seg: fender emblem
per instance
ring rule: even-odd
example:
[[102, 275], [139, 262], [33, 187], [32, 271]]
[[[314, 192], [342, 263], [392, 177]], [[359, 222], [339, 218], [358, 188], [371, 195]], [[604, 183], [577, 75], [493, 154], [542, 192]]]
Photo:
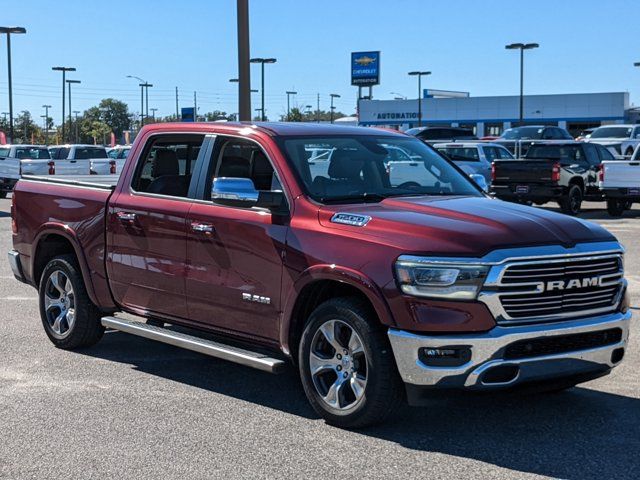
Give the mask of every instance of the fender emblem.
[[366, 226], [371, 219], [370, 216], [356, 214], [344, 213], [338, 213], [334, 214], [331, 219], [331, 223], [335, 223], [349, 225], [353, 226], [362, 227]]

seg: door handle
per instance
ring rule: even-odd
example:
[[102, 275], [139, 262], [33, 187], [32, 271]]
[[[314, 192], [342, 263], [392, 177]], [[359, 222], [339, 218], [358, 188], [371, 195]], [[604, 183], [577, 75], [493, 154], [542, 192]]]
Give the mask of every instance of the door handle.
[[136, 221], [136, 217], [137, 218], [135, 213], [123, 212], [121, 211], [116, 214], [119, 220], [123, 223], [127, 224], [131, 224]]
[[207, 234], [211, 234], [215, 231], [213, 225], [205, 223], [193, 222], [191, 224], [191, 228], [193, 231]]
[[70, 160], [70, 163], [77, 163], [77, 161], [75, 160]]

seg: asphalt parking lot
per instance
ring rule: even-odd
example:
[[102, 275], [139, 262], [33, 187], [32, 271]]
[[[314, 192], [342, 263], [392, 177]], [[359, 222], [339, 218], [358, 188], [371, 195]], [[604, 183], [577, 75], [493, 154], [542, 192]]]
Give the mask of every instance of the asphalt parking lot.
[[[637, 478], [640, 467], [640, 351], [638, 319], [640, 315], [640, 210], [637, 205], [621, 219], [610, 219], [600, 204], [587, 204], [581, 217], [600, 223], [613, 232], [627, 248], [626, 267], [636, 316], [625, 361], [610, 375], [560, 394], [467, 396], [434, 400], [430, 408], [407, 408], [390, 424], [355, 432], [328, 427], [309, 407], [294, 370], [275, 376], [121, 333], [109, 331], [97, 346], [77, 353], [57, 350], [50, 343], [40, 325], [35, 290], [14, 280], [4, 256], [0, 261], [0, 294], [3, 316], [0, 326], [0, 478], [291, 478], [527, 478], [541, 476], [575, 479], [596, 478]], [[9, 251], [11, 242], [9, 200], [0, 200], [0, 252]]]

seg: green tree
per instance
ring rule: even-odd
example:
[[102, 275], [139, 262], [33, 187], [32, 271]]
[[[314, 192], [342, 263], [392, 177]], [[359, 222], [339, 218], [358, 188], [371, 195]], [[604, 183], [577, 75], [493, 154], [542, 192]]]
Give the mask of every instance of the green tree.
[[[330, 111], [321, 110], [319, 111], [311, 111], [303, 112], [297, 107], [295, 107], [290, 110], [290, 121], [293, 122], [317, 122], [315, 121], [328, 122], [331, 120], [331, 115]], [[347, 116], [347, 115], [339, 111], [334, 111], [333, 119], [336, 119]], [[287, 121], [287, 114], [280, 115], [280, 121]]]
[[111, 134], [112, 130], [110, 126], [104, 122], [99, 121], [95, 121], [91, 123], [91, 127], [88, 133], [92, 138], [94, 144], [107, 144], [109, 140], [108, 136]]
[[106, 98], [101, 101], [97, 108], [99, 113], [99, 120], [108, 125], [119, 139], [122, 135], [124, 130], [129, 130], [132, 122], [132, 116], [128, 110], [127, 104], [121, 101], [110, 98]]
[[235, 114], [228, 114], [223, 111], [213, 110], [215, 111], [205, 113], [204, 115], [205, 121], [209, 121], [209, 122], [218, 120], [222, 120], [235, 121], [236, 119]]
[[21, 111], [14, 120], [14, 136], [13, 143], [31, 143], [32, 139], [41, 134], [40, 129], [34, 121], [29, 111]]

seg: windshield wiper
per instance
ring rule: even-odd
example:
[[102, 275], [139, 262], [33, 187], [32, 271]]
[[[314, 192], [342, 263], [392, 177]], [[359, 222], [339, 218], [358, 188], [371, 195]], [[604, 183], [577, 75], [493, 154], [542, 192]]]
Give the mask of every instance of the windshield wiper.
[[321, 197], [319, 200], [323, 203], [333, 203], [345, 201], [361, 201], [367, 203], [376, 203], [381, 201], [387, 198], [387, 196], [382, 194], [376, 193], [372, 193], [364, 192], [366, 193], [351, 195], [346, 195], [326, 197]]

